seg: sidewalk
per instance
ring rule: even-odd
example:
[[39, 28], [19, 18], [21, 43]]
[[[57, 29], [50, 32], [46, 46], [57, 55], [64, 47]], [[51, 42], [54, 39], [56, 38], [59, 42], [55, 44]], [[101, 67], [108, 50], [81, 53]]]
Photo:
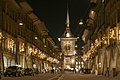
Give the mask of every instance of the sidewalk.
[[[3, 75], [2, 78], [0, 80], [55, 80], [54, 78], [58, 78], [60, 75], [59, 73], [54, 73], [54, 74], [51, 74], [51, 73], [40, 73], [33, 76], [22, 76], [22, 77], [4, 77]], [[56, 79], [56, 80], [58, 80]]]

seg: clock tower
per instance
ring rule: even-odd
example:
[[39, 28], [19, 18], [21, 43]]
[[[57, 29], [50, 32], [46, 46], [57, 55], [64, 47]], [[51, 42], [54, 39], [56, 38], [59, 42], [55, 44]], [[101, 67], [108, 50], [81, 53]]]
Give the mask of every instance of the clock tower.
[[69, 25], [70, 25], [69, 17], [68, 8], [67, 10], [67, 14], [66, 23], [66, 27], [65, 31], [61, 37], [60, 36], [61, 46], [63, 57], [63, 64], [62, 68], [65, 69], [74, 69], [75, 61], [75, 51], [76, 53], [75, 46], [75, 42], [77, 41], [77, 37], [74, 36], [71, 32]]

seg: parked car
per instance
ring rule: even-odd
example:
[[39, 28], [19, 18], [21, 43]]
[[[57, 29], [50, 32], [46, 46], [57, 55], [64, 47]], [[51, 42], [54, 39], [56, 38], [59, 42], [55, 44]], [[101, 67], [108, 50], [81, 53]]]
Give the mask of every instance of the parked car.
[[7, 68], [6, 69], [4, 73], [4, 76], [15, 76], [15, 77], [19, 76], [23, 76], [24, 75], [23, 68], [18, 66], [10, 66]]
[[27, 68], [25, 69], [24, 70], [24, 75], [27, 75], [34, 76], [34, 70], [31, 68]]

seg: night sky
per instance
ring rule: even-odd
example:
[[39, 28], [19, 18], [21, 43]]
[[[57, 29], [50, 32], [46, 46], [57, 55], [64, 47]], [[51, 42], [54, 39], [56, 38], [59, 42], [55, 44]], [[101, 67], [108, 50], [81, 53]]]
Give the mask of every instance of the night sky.
[[62, 37], [60, 36], [64, 33], [66, 25], [65, 22], [66, 24], [66, 19], [67, 3], [68, 3], [69, 14], [70, 20], [70, 25], [71, 31], [75, 36], [78, 35], [79, 32], [81, 36], [84, 29], [82, 25], [81, 27], [79, 24], [80, 19], [84, 19], [86, 17], [87, 11], [89, 7], [90, 3], [89, 4], [89, 0], [27, 0], [27, 1], [31, 6], [34, 10], [35, 14], [39, 17], [42, 22], [43, 20], [46, 26], [49, 31], [49, 33], [53, 38], [53, 39], [57, 44], [58, 40], [58, 37]]

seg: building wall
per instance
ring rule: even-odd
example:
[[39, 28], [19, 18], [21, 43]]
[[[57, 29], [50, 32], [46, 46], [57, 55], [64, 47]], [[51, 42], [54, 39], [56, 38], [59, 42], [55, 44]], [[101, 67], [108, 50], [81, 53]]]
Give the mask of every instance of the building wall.
[[[47, 49], [48, 45], [46, 45], [46, 50], [42, 50], [45, 48], [43, 45], [47, 43], [46, 42], [44, 43], [41, 39], [45, 36], [42, 36], [41, 32], [37, 31], [38, 25], [36, 26], [33, 22], [33, 18], [30, 17], [25, 10], [21, 5], [22, 4], [18, 3], [14, 0], [1, 0], [0, 3], [0, 10], [0, 44], [1, 49], [0, 52], [0, 65], [3, 65], [0, 68], [2, 71], [8, 67], [9, 66], [15, 65], [19, 65], [24, 68], [30, 67], [28, 68], [34, 68], [34, 64], [37, 66], [35, 67], [40, 69], [40, 66], [43, 64], [38, 62], [45, 58], [51, 56], [48, 51], [50, 51], [50, 49], [53, 53], [55, 48], [54, 47], [48, 48]], [[42, 28], [42, 25], [40, 25], [39, 24], [40, 28]], [[51, 46], [54, 44], [50, 44]], [[40, 54], [44, 54], [44, 56], [42, 55]], [[51, 60], [50, 65], [52, 62]], [[26, 2], [25, 2], [25, 3], [29, 4]], [[22, 23], [22, 25], [19, 24]], [[37, 37], [37, 39], [34, 38]], [[47, 40], [46, 37], [45, 39]], [[26, 6], [25, 4], [24, 6]], [[45, 27], [44, 25], [43, 27]], [[52, 57], [54, 57], [53, 55]], [[44, 64], [46, 64], [45, 62]]]
[[[96, 1], [97, 6], [93, 9], [90, 10], [94, 10], [97, 15], [96, 16], [92, 26], [91, 27], [91, 33], [93, 33], [90, 37], [91, 43], [92, 41], [95, 47], [94, 41], [95, 43], [95, 39], [100, 39], [101, 45], [98, 46], [97, 50], [98, 51], [93, 53], [96, 54], [95, 56], [96, 58], [98, 54], [97, 53], [101, 50], [102, 50], [100, 54], [102, 54], [103, 59], [102, 63], [102, 67], [104, 67], [100, 70], [104, 71], [101, 73], [106, 73], [108, 67], [109, 69], [110, 75], [114, 76], [114, 70], [116, 74], [117, 71], [119, 71], [120, 67], [119, 65], [120, 65], [119, 59], [120, 60], [118, 56], [119, 54], [119, 49], [120, 49], [119, 45], [119, 41], [120, 39], [118, 39], [119, 35], [119, 25], [118, 25], [120, 22], [120, 8], [119, 4], [120, 6], [120, 1], [118, 0], [97, 0], [97, 3]], [[111, 37], [110, 31], [111, 29], [115, 31], [113, 35], [115, 36], [111, 38], [110, 35]], [[105, 39], [107, 43], [105, 45]], [[103, 40], [104, 37], [104, 42]], [[115, 69], [113, 69], [114, 67]], [[117, 70], [115, 70], [116, 68]]]

